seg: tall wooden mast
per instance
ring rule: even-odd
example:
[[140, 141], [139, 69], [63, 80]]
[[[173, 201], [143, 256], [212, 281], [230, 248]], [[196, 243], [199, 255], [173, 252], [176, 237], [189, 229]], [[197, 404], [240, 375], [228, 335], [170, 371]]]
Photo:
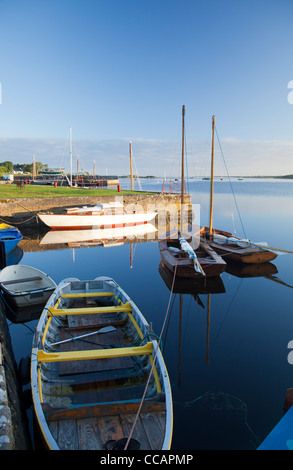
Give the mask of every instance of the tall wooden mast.
[[131, 190], [133, 190], [133, 177], [132, 160], [132, 143], [130, 140], [129, 144], [130, 158], [130, 168], [131, 184]]
[[212, 147], [211, 166], [211, 173], [210, 192], [210, 212], [209, 229], [209, 233], [210, 237], [212, 237], [212, 233], [213, 215], [213, 193], [214, 173], [214, 144], [215, 124], [215, 117], [213, 114], [212, 121]]
[[72, 186], [72, 130], [70, 126], [70, 186]]
[[[184, 140], [185, 128], [184, 130], [185, 121], [184, 123], [185, 117], [185, 107], [183, 104], [182, 109], [182, 156], [181, 173], [182, 171], [181, 180], [181, 205], [182, 207], [184, 203]], [[183, 209], [181, 206], [181, 212]]]

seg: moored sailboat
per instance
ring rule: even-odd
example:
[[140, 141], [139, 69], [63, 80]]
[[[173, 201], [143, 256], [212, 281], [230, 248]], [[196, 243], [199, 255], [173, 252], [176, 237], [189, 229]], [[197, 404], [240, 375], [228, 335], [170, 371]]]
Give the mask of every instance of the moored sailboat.
[[124, 227], [148, 223], [155, 218], [157, 214], [154, 212], [147, 212], [141, 211], [128, 213], [120, 202], [97, 204], [94, 206], [86, 206], [66, 209], [64, 213], [60, 214], [48, 213], [39, 213], [38, 216], [42, 222], [43, 222], [52, 229], [78, 229], [94, 227], [108, 228], [109, 227]]
[[215, 124], [215, 115], [212, 118], [212, 146], [211, 169], [210, 198], [210, 214], [209, 227], [201, 227], [200, 232], [200, 236], [201, 240], [209, 243], [209, 246], [226, 260], [231, 260], [243, 263], [263, 263], [271, 261], [276, 258], [278, 253], [274, 250], [268, 248], [266, 243], [255, 243], [249, 240], [240, 238], [232, 235], [231, 233], [213, 228], [213, 193], [214, 171], [214, 146]]
[[[201, 239], [198, 235], [197, 239], [192, 233], [186, 233], [180, 226], [180, 230], [166, 233], [164, 237], [159, 242], [159, 247], [162, 260], [167, 267], [174, 273], [179, 276], [188, 277], [198, 277], [215, 276], [221, 274], [225, 269], [226, 263], [213, 249], [206, 240]], [[181, 212], [180, 217], [182, 221], [182, 215], [184, 203], [184, 129], [185, 105], [182, 108], [182, 137], [181, 188]]]

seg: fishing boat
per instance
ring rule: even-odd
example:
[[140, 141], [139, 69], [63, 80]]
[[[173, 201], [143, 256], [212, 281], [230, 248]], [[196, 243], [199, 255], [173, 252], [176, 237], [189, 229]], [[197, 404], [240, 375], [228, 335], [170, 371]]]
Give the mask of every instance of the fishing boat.
[[91, 280], [82, 281], [75, 278], [64, 279], [57, 287], [47, 303], [37, 325], [33, 342], [31, 366], [31, 381], [34, 409], [38, 424], [47, 447], [52, 450], [81, 450], [146, 449], [150, 450], [170, 449], [173, 423], [171, 390], [167, 372], [161, 352], [148, 324], [136, 305], [113, 279], [104, 276]]
[[7, 224], [0, 224], [0, 242], [3, 242], [5, 247], [5, 253], [6, 255], [12, 251], [22, 239], [23, 237], [19, 230], [16, 228]]
[[[225, 269], [226, 263], [212, 248], [207, 241], [195, 237], [190, 233], [185, 232], [181, 229], [168, 231], [159, 241], [159, 248], [161, 257], [163, 262], [176, 276], [187, 277], [201, 277], [216, 276], [222, 273]], [[182, 142], [181, 181], [181, 210], [184, 206], [184, 131], [185, 105], [182, 108]], [[199, 246], [194, 249], [191, 245], [195, 243]], [[182, 219], [182, 210], [180, 217]]]
[[11, 265], [5, 267], [0, 273], [0, 287], [2, 296], [11, 308], [19, 308], [38, 305], [45, 304], [48, 299], [56, 287], [56, 283], [45, 273], [33, 267], [22, 265]]
[[213, 193], [214, 171], [214, 146], [215, 124], [215, 115], [212, 118], [212, 146], [211, 167], [210, 200], [210, 210], [209, 227], [202, 227], [200, 231], [200, 236], [203, 241], [208, 241], [209, 245], [226, 260], [232, 260], [236, 262], [257, 264], [272, 261], [280, 253], [275, 249], [269, 249], [266, 242], [259, 243], [255, 243], [250, 240], [240, 238], [231, 234], [231, 233], [213, 228]]
[[154, 212], [149, 212], [151, 213], [141, 211], [128, 213], [122, 203], [118, 202], [113, 203], [105, 203], [97, 204], [94, 206], [88, 206], [71, 208], [67, 208], [64, 213], [60, 214], [48, 213], [39, 213], [38, 216], [46, 225], [54, 229], [68, 229], [96, 227], [104, 228], [123, 227], [148, 223], [155, 218], [157, 214]]
[[226, 266], [226, 262], [210, 247], [208, 243], [202, 240], [199, 241], [199, 246], [195, 249], [192, 248], [192, 235], [188, 235], [179, 231], [174, 236], [174, 231], [168, 232], [167, 233], [164, 239], [159, 240], [159, 248], [161, 257], [163, 262], [167, 267], [171, 271], [178, 276], [187, 278], [194, 277], [204, 277], [217, 276], [225, 270]]

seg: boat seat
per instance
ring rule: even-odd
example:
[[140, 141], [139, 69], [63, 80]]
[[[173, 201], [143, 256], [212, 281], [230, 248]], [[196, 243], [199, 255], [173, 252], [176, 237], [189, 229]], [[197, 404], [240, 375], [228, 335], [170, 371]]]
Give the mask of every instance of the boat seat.
[[26, 282], [37, 281], [42, 280], [42, 277], [38, 276], [31, 276], [33, 277], [29, 277], [20, 279], [16, 279], [7, 281], [3, 281], [2, 284], [3, 285], [9, 285], [13, 284]]
[[96, 297], [112, 297], [114, 294], [114, 292], [88, 292], [84, 293], [74, 293], [62, 294], [61, 297], [64, 298], [77, 298]]
[[67, 308], [61, 309], [53, 307], [49, 307], [48, 310], [52, 315], [74, 315], [99, 313], [103, 313], [126, 312], [132, 312], [133, 309], [129, 301], [119, 306], [112, 306], [94, 307], [90, 306], [86, 308]]

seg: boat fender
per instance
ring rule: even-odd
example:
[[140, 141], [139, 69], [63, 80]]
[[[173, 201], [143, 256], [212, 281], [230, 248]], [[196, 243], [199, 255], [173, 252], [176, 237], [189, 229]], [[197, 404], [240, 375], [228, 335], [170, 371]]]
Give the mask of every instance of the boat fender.
[[30, 388], [23, 390], [23, 391], [21, 395], [21, 402], [25, 410], [27, 410], [31, 408], [32, 404], [32, 393], [31, 388]]
[[17, 373], [18, 373], [18, 377], [20, 381], [21, 384], [24, 385], [28, 384], [30, 380], [30, 372], [31, 360], [30, 356], [26, 356], [20, 360]]

